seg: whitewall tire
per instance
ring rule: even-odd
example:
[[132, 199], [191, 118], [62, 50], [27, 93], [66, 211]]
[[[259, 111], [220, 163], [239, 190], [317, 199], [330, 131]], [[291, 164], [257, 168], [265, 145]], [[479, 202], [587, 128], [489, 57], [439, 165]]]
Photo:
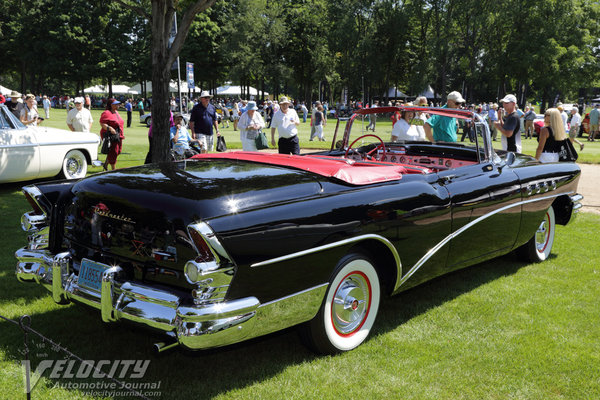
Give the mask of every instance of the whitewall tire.
[[61, 171], [60, 176], [65, 179], [79, 179], [85, 177], [87, 170], [88, 165], [87, 160], [84, 154], [79, 150], [70, 150], [66, 155], [63, 161], [62, 167]]
[[316, 317], [304, 326], [303, 336], [309, 346], [319, 353], [326, 354], [333, 354], [354, 349], [365, 341], [373, 326], [376, 318], [381, 298], [381, 289], [378, 275], [373, 263], [368, 257], [360, 253], [353, 253], [343, 257], [334, 273], [322, 305]]
[[555, 215], [552, 205], [547, 211], [544, 217], [534, 235], [520, 250], [523, 257], [526, 261], [535, 262], [541, 262], [546, 260], [550, 255], [552, 250], [556, 226]]

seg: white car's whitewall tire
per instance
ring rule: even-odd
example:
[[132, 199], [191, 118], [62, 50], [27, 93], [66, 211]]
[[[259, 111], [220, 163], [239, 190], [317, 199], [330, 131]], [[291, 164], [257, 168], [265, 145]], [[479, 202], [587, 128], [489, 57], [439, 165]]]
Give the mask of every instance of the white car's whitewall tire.
[[85, 177], [87, 172], [87, 160], [84, 154], [79, 150], [70, 150], [66, 155], [63, 161], [60, 176], [66, 179], [79, 179]]

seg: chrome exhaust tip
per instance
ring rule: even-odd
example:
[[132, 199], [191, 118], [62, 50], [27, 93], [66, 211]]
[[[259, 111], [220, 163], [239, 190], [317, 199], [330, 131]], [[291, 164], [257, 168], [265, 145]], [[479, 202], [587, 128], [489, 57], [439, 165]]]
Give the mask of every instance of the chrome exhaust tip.
[[171, 349], [179, 345], [179, 342], [175, 341], [175, 342], [168, 343], [162, 342], [154, 343], [153, 345], [153, 349], [156, 354], [159, 354], [166, 351]]

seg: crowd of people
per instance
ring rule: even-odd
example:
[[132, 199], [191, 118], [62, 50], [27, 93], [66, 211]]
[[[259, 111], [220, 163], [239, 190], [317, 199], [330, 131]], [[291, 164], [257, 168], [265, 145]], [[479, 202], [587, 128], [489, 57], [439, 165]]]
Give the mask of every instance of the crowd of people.
[[[329, 118], [341, 115], [350, 110], [366, 107], [380, 107], [384, 105], [375, 100], [371, 105], [354, 100], [348, 106], [339, 103], [331, 107], [325, 102], [317, 101], [308, 106], [305, 102], [290, 101], [287, 97], [260, 102], [229, 98], [216, 100], [205, 90], [196, 101], [182, 97], [181, 102], [175, 97], [170, 98], [172, 148], [182, 155], [188, 156], [196, 151], [204, 152], [215, 151], [215, 138], [220, 136], [219, 126], [224, 129], [233, 124], [233, 131], [240, 131], [240, 140], [244, 151], [257, 151], [256, 138], [265, 129], [271, 129], [271, 144], [284, 154], [299, 154], [298, 128], [301, 114], [303, 124], [309, 120], [309, 106], [311, 132], [309, 140], [326, 140], [323, 132]], [[42, 106], [46, 120], [50, 115], [51, 108], [63, 107], [67, 109], [66, 124], [71, 131], [91, 132], [94, 121], [90, 112], [91, 106], [101, 104], [105, 110], [100, 117], [101, 133], [102, 140], [112, 139], [104, 168], [116, 168], [116, 160], [121, 151], [125, 122], [117, 110], [122, 106], [126, 113], [126, 127], [131, 127], [133, 111], [137, 110], [142, 116], [151, 105], [151, 98], [97, 98], [88, 95], [79, 97], [38, 95], [28, 94], [23, 96], [14, 91], [8, 99], [0, 98], [24, 125], [36, 126], [45, 119], [39, 115], [38, 105]], [[386, 105], [404, 105], [422, 107], [433, 106], [452, 109], [467, 108], [479, 116], [488, 126], [493, 141], [497, 140], [499, 133], [502, 149], [509, 151], [522, 152], [521, 138], [533, 139], [535, 131], [534, 122], [537, 115], [531, 103], [520, 111], [515, 95], [509, 94], [497, 103], [467, 104], [459, 91], [449, 92], [445, 105], [429, 104], [427, 97], [417, 97], [413, 103], [390, 103]], [[404, 110], [391, 116], [393, 126], [390, 141], [410, 141], [455, 142], [459, 141], [459, 129], [463, 130], [461, 141], [475, 139], [474, 120], [459, 121], [455, 118], [437, 115], [429, 115], [425, 112]], [[578, 139], [582, 118], [577, 107], [573, 107], [568, 115], [560, 102], [544, 113], [544, 125], [539, 134], [536, 158], [542, 161], [550, 161], [556, 159], [555, 142], [568, 138], [583, 151], [585, 145]], [[590, 113], [590, 128], [589, 141], [594, 141], [598, 133], [598, 121], [600, 114], [600, 105], [595, 105]], [[375, 132], [377, 124], [377, 114], [368, 114], [369, 123], [366, 129]], [[185, 125], [183, 115], [177, 112], [181, 108], [189, 113], [189, 126]], [[150, 146], [147, 161], [152, 157], [152, 126], [148, 134]]]
[[[488, 103], [467, 105], [461, 94], [455, 91], [448, 94], [446, 104], [441, 108], [466, 108], [478, 115], [480, 120], [488, 126], [493, 141], [496, 141], [499, 133], [503, 151], [522, 152], [522, 136], [529, 139], [534, 137], [535, 129], [534, 122], [537, 116], [534, 108], [530, 103], [523, 111], [519, 109], [515, 95], [509, 94], [497, 103]], [[425, 113], [404, 110], [392, 116], [393, 128], [390, 141], [417, 141], [428, 140], [432, 142], [457, 142], [459, 130], [463, 128], [462, 141], [468, 136], [470, 141], [474, 141], [475, 135], [474, 122], [470, 120], [460, 122], [455, 118], [437, 115], [430, 116]], [[558, 158], [559, 147], [556, 143], [567, 139], [579, 145], [579, 151], [583, 150], [585, 145], [576, 138], [580, 135], [582, 120], [578, 107], [573, 106], [569, 116], [560, 102], [545, 111], [544, 118], [544, 125], [540, 130], [536, 158], [546, 163]], [[598, 117], [600, 113], [600, 105], [594, 105], [590, 114], [589, 141], [594, 141], [598, 133]], [[409, 106], [428, 106], [428, 100], [424, 97], [418, 97], [414, 103], [394, 104]], [[375, 119], [370, 117], [367, 129], [375, 130]], [[378, 106], [376, 101], [371, 107]], [[553, 116], [558, 115], [558, 120]]]

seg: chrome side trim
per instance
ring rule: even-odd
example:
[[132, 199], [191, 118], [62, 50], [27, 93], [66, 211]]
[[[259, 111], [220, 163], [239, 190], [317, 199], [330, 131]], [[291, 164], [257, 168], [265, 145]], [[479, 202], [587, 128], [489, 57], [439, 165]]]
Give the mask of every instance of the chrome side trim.
[[267, 265], [281, 262], [315, 253], [337, 247], [361, 241], [369, 239], [374, 239], [379, 241], [386, 245], [392, 252], [400, 272], [401, 267], [400, 258], [393, 244], [387, 239], [379, 235], [373, 234], [366, 234], [331, 243], [313, 248], [263, 261], [257, 263], [251, 264], [251, 268], [259, 267]]
[[253, 331], [249, 337], [257, 337], [290, 327], [310, 320], [314, 318], [319, 310], [330, 283], [324, 283], [296, 293], [265, 303], [259, 306], [257, 310], [257, 322]]
[[36, 147], [40, 146], [36, 143], [28, 143], [26, 144], [18, 144], [4, 145], [0, 145], [0, 149], [7, 149], [22, 148], [27, 148]]
[[262, 308], [267, 307], [281, 302], [286, 301], [292, 298], [323, 288], [325, 288], [330, 284], [328, 283], [322, 283], [324, 284], [317, 285], [313, 287], [288, 295], [278, 299], [273, 300], [269, 302], [263, 304], [259, 307]]
[[[252, 268], [260, 267], [285, 261], [323, 251], [337, 247], [362, 241], [371, 239], [376, 240], [384, 244], [391, 252], [395, 260], [397, 276], [399, 279], [402, 275], [402, 266], [400, 257], [394, 245], [387, 239], [379, 235], [373, 234], [367, 234], [346, 239], [309, 249], [279, 257], [278, 257], [249, 265]], [[399, 287], [399, 280], [398, 278], [394, 290]]]
[[75, 142], [71, 141], [59, 142], [50, 142], [32, 143], [18, 144], [4, 145], [0, 145], [0, 149], [28, 148], [35, 147], [63, 146], [65, 145], [72, 146], [82, 145], [97, 144], [101, 141], [98, 140], [94, 141], [95, 140], [90, 140], [86, 141], [81, 141]]
[[96, 144], [100, 143], [100, 139], [96, 140], [81, 141], [75, 142], [71, 141], [61, 142], [54, 142], [38, 143], [40, 147], [41, 146], [48, 146], [63, 145], [67, 145], [72, 146], [79, 145]]
[[422, 265], [426, 262], [445, 245], [451, 240], [455, 238], [468, 229], [480, 222], [496, 214], [512, 208], [539, 201], [547, 200], [566, 195], [565, 193], [559, 193], [538, 198], [526, 200], [507, 205], [481, 216], [465, 225], [456, 231], [451, 233], [426, 253], [401, 279], [395, 290], [404, 283], [416, 272], [420, 269]]

